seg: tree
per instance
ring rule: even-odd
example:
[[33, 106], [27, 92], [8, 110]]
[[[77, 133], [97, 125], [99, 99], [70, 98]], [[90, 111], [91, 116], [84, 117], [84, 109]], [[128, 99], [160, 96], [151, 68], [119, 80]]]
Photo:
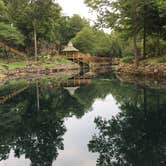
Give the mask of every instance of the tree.
[[139, 14], [140, 10], [140, 0], [119, 0], [111, 2], [108, 0], [104, 1], [86, 0], [85, 2], [91, 7], [96, 10], [99, 10], [100, 13], [104, 13], [100, 16], [101, 20], [107, 22], [108, 25], [115, 29], [127, 30], [128, 34], [133, 36], [133, 41], [135, 56], [136, 65], [138, 65], [138, 62], [140, 54], [138, 49], [137, 42], [137, 36], [141, 29], [139, 19], [140, 21], [141, 17]]
[[106, 34], [105, 32], [96, 30], [94, 33], [95, 33], [95, 54], [99, 56], [109, 56], [111, 51], [110, 49], [111, 47], [112, 42], [111, 39], [110, 35]]
[[99, 0], [85, 0], [86, 4], [94, 10], [98, 11], [98, 15], [100, 23], [106, 25], [104, 26], [110, 27], [117, 31], [122, 31], [126, 32], [128, 37], [132, 36], [133, 37], [133, 41], [135, 60], [137, 65], [140, 58], [140, 52], [137, 43], [138, 38], [142, 31], [143, 39], [143, 57], [145, 57], [146, 53], [146, 35], [148, 34], [152, 35], [152, 33], [155, 33], [157, 29], [160, 33], [161, 31], [161, 27], [163, 27], [161, 17], [159, 14], [158, 6], [157, 5], [156, 0], [121, 0], [112, 1], [106, 0], [105, 1]]
[[0, 21], [2, 21], [6, 20], [7, 16], [7, 9], [3, 1], [4, 0], [0, 0]]
[[51, 0], [46, 1], [40, 0], [31, 0], [33, 1], [25, 0], [21, 1], [17, 0], [12, 0], [7, 3], [8, 9], [9, 9], [9, 13], [11, 20], [26, 37], [26, 42], [28, 43], [29, 42], [31, 47], [32, 45], [32, 37], [34, 40], [35, 56], [35, 60], [37, 60], [37, 49], [38, 51], [37, 41], [41, 40], [45, 40], [49, 42], [51, 42], [55, 40], [57, 34], [56, 31], [57, 23], [60, 17], [60, 13], [61, 9], [59, 5]]
[[7, 11], [7, 7], [3, 1], [1, 0], [0, 1], [0, 42], [4, 42], [8, 44], [8, 43], [12, 45], [16, 45], [23, 44], [24, 38], [20, 31], [14, 26], [10, 23], [9, 18], [8, 12]]
[[89, 25], [88, 21], [84, 18], [81, 18], [79, 15], [75, 14], [74, 15], [70, 17], [68, 16], [62, 16], [59, 21], [59, 29], [58, 27], [59, 35], [59, 39], [58, 37], [59, 43], [59, 51], [62, 47], [62, 46], [66, 45], [71, 39], [75, 37], [78, 32], [79, 32], [85, 27], [89, 26]]
[[95, 37], [93, 29], [89, 27], [87, 27], [83, 28], [80, 32], [77, 33], [76, 37], [72, 40], [74, 44], [81, 52], [85, 53], [89, 53], [94, 54], [95, 52]]
[[[54, 23], [55, 19], [59, 19], [60, 15], [60, 10], [61, 10], [58, 4], [56, 4], [51, 0], [46, 1], [40, 0], [34, 1], [36, 0], [32, 1], [31, 2], [30, 7], [32, 8], [28, 14], [31, 21], [32, 20], [33, 27], [34, 31], [34, 39], [35, 57], [36, 62], [37, 60], [37, 31], [39, 27], [41, 33], [43, 34], [43, 26], [40, 27], [40, 25], [44, 25], [48, 28], [49, 28], [50, 24], [51, 26], [53, 21]], [[47, 19], [47, 22], [44, 21]], [[47, 24], [43, 24], [43, 22], [45, 23]], [[52, 26], [50, 27], [53, 28]], [[45, 30], [44, 31], [45, 33]]]
[[23, 44], [24, 40], [24, 36], [19, 32], [17, 28], [12, 26], [12, 25], [4, 23], [0, 23], [0, 42], [4, 42], [12, 45], [16, 45]]
[[163, 27], [165, 23], [164, 18], [161, 14], [160, 9], [158, 4], [158, 0], [149, 0], [145, 1], [145, 0], [142, 3], [142, 5], [140, 15], [142, 15], [142, 21], [140, 23], [142, 22], [143, 40], [143, 58], [147, 57], [146, 56], [146, 44], [147, 36], [152, 36], [154, 35], [156, 39], [156, 49], [155, 54], [158, 55], [159, 53], [159, 38], [161, 38], [161, 34], [163, 31]]

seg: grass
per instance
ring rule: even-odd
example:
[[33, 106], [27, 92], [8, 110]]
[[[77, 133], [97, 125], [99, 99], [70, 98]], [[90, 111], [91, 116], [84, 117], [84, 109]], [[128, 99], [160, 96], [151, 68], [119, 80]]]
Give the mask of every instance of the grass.
[[[140, 63], [149, 64], [155, 64], [162, 63], [166, 63], [166, 55], [164, 56], [156, 57], [152, 57], [141, 60], [140, 59]], [[127, 63], [133, 63], [134, 61], [134, 57], [132, 56], [128, 56], [121, 58], [121, 61]]]
[[18, 68], [22, 68], [26, 67], [27, 63], [26, 61], [20, 61], [14, 62], [16, 61], [12, 61], [2, 60], [1, 58], [0, 63], [0, 69], [5, 69], [12, 70]]
[[162, 63], [166, 63], [166, 56], [162, 56], [160, 57], [156, 57], [148, 58], [144, 60], [142, 60], [143, 63], [150, 64], [155, 64]]
[[14, 70], [15, 69], [20, 68], [18, 69], [24, 68], [28, 65], [31, 65], [33, 67], [41, 66], [42, 67], [55, 67], [56, 65], [71, 64], [72, 62], [63, 57], [62, 58], [56, 57], [52, 57], [54, 58], [46, 59], [39, 59], [39, 61], [37, 63], [33, 61], [31, 60], [33, 59], [17, 61], [12, 59], [8, 60], [6, 60], [0, 59], [0, 69]]
[[132, 56], [125, 56], [127, 57], [123, 57], [121, 60], [122, 62], [129, 63], [133, 63], [134, 61], [134, 57]]

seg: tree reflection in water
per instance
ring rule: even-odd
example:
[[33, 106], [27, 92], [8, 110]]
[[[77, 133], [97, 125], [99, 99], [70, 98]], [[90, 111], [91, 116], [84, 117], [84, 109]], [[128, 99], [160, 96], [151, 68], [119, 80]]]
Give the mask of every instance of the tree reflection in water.
[[[59, 149], [63, 150], [63, 136], [66, 131], [64, 124], [64, 119], [67, 117], [75, 116], [80, 119], [91, 107], [96, 98], [100, 98], [104, 99], [108, 94], [112, 94], [115, 99], [120, 106], [121, 112], [115, 117], [107, 121], [100, 118], [96, 118], [95, 122], [99, 131], [97, 135], [94, 135], [92, 139], [89, 143], [89, 150], [93, 152], [98, 152], [99, 156], [97, 164], [103, 166], [130, 165], [139, 166], [152, 166], [165, 165], [166, 157], [165, 151], [166, 147], [165, 138], [166, 140], [166, 114], [165, 110], [166, 92], [161, 90], [153, 90], [131, 84], [120, 83], [116, 78], [110, 76], [110, 79], [93, 79], [91, 84], [81, 86], [75, 90], [72, 94], [67, 90], [61, 86], [57, 87], [49, 81], [42, 84], [42, 82], [38, 82], [29, 86], [29, 88], [9, 100], [4, 104], [0, 106], [0, 160], [8, 160], [11, 149], [14, 150], [15, 157], [20, 158], [20, 156], [24, 154], [26, 158], [31, 159], [31, 166], [51, 166], [53, 161], [57, 158]], [[0, 89], [0, 94], [6, 95], [15, 89], [21, 88], [21, 85], [11, 85], [8, 87], [7, 85]], [[23, 81], [22, 85], [23, 87], [27, 84]]]
[[[95, 153], [96, 151], [99, 155], [96, 165], [105, 166], [155, 166], [159, 166], [166, 165], [166, 106], [166, 93], [161, 90], [149, 90], [151, 89], [137, 87], [134, 89], [130, 87], [131, 91], [127, 93], [128, 96], [124, 97], [124, 85], [121, 84], [114, 86], [116, 93], [113, 93], [116, 100], [120, 103], [121, 113], [109, 120], [105, 120], [100, 117], [95, 119], [96, 126], [98, 130], [98, 134], [94, 135], [88, 145], [90, 151]], [[130, 88], [126, 86], [125, 88]]]
[[[110, 87], [110, 83], [105, 82], [101, 82], [94, 80], [92, 84], [82, 86], [77, 89], [72, 96], [65, 88], [61, 87], [54, 86], [54, 82], [47, 81], [42, 84], [42, 82], [37, 82], [29, 86], [29, 88], [9, 100], [4, 104], [0, 106], [0, 160], [5, 160], [9, 158], [10, 150], [13, 149], [15, 157], [20, 158], [21, 154], [25, 154], [25, 157], [31, 160], [31, 165], [36, 165], [48, 166], [52, 164], [52, 161], [56, 159], [58, 155], [58, 149], [63, 149], [63, 136], [66, 130], [64, 124], [64, 118], [74, 116], [80, 118], [88, 111], [95, 99], [99, 97], [103, 98], [109, 93]], [[4, 95], [9, 94], [19, 88], [26, 86], [26, 82], [19, 82], [19, 85], [11, 84], [1, 87], [0, 93]]]
[[20, 158], [21, 154], [25, 154], [25, 157], [31, 160], [31, 166], [51, 166], [53, 161], [57, 158], [58, 154], [58, 149], [63, 150], [63, 136], [66, 130], [64, 124], [64, 117], [68, 117], [75, 114], [78, 118], [84, 115], [84, 109], [82, 105], [78, 103], [76, 99], [70, 95], [68, 91], [60, 87], [52, 87], [39, 85], [38, 81], [37, 83], [31, 86], [31, 87], [10, 100], [3, 105], [0, 106], [0, 160], [6, 160], [9, 156], [11, 148], [12, 150], [13, 148], [15, 157]]

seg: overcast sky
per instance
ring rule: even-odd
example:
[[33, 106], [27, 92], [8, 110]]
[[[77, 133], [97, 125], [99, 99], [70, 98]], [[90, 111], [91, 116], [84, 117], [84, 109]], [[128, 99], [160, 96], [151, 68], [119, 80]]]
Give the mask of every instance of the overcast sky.
[[[72, 16], [74, 14], [78, 14], [83, 17], [84, 17], [90, 21], [90, 22], [92, 26], [95, 20], [96, 20], [96, 16], [94, 12], [93, 14], [88, 7], [84, 4], [84, 0], [54, 0], [59, 3], [62, 8], [64, 16], [65, 15]], [[106, 29], [104, 28], [103, 30], [108, 33], [112, 32], [109, 30], [111, 29]]]
[[84, 0], [55, 0], [59, 3], [63, 10], [64, 15], [68, 15], [70, 16], [74, 14], [79, 14], [81, 16], [91, 20], [95, 20], [95, 15], [90, 12], [88, 7], [86, 7], [85, 3], [84, 5]]

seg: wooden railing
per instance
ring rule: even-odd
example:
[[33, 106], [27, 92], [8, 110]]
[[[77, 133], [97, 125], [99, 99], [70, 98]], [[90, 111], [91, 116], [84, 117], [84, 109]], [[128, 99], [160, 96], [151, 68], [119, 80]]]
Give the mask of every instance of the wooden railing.
[[87, 64], [92, 63], [112, 63], [112, 58], [110, 57], [101, 57], [95, 56], [88, 54], [68, 54], [66, 55], [59, 55], [59, 57], [65, 57], [69, 59], [70, 60], [72, 60], [76, 62], [76, 63], [78, 62], [82, 62]]

